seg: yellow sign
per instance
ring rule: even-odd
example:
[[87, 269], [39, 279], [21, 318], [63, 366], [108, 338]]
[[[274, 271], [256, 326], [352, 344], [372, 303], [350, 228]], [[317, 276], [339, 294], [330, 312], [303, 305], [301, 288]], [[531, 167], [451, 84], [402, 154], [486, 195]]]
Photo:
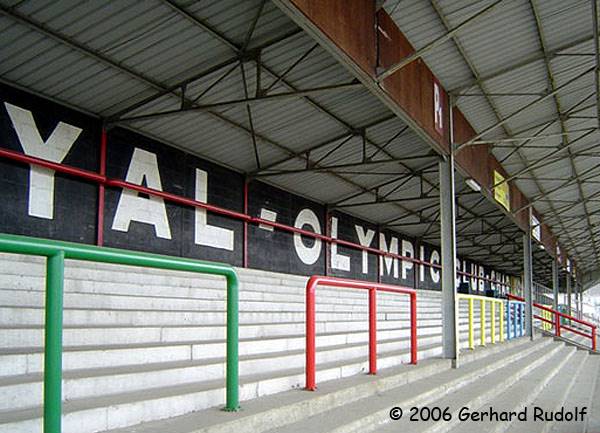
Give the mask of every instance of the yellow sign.
[[494, 196], [495, 200], [501, 204], [507, 211], [510, 211], [510, 199], [509, 186], [508, 182], [504, 182], [505, 178], [497, 171], [494, 170]]

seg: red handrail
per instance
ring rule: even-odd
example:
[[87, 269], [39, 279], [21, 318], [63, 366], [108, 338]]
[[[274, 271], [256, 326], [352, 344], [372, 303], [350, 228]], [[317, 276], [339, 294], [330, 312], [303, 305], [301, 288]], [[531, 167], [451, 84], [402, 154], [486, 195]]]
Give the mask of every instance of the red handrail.
[[[561, 336], [561, 328], [574, 333], [591, 339], [591, 349], [596, 352], [596, 325], [590, 323], [572, 316], [553, 309], [549, 307], [534, 302], [533, 306], [537, 308], [554, 314], [554, 322], [550, 321], [535, 314], [534, 317], [543, 321], [554, 324], [555, 331], [555, 335], [559, 337]], [[592, 333], [588, 334], [566, 325], [562, 324], [560, 319], [561, 317], [580, 324], [590, 327]], [[523, 297], [510, 294], [507, 294], [508, 299], [512, 299], [521, 301], [525, 301]]]
[[[201, 208], [214, 213], [241, 220], [247, 224], [249, 223], [270, 226], [280, 230], [299, 234], [333, 244], [333, 243], [357, 250], [364, 251], [385, 257], [390, 257], [419, 265], [438, 269], [442, 268], [441, 264], [426, 261], [415, 258], [381, 250], [377, 248], [364, 246], [359, 244], [287, 225], [251, 216], [244, 212], [240, 212], [217, 206], [182, 196], [146, 187], [117, 179], [109, 178], [103, 169], [102, 164], [106, 164], [105, 157], [101, 158], [101, 168], [99, 173], [27, 155], [23, 153], [0, 147], [0, 157], [23, 163], [31, 164], [51, 169], [61, 173], [95, 183], [105, 187], [124, 188], [164, 199], [171, 202], [186, 206]], [[456, 274], [480, 280], [485, 281], [509, 288], [508, 283], [458, 270]], [[103, 143], [101, 147], [106, 145], [106, 136], [103, 134]], [[98, 244], [103, 243], [101, 234]]]
[[417, 364], [417, 335], [416, 290], [409, 288], [379, 283], [315, 275], [308, 280], [306, 288], [306, 390], [316, 391], [316, 357], [315, 294], [318, 285], [369, 290], [369, 374], [376, 374], [377, 369], [376, 330], [376, 291], [405, 294], [410, 295], [411, 345], [411, 364]]

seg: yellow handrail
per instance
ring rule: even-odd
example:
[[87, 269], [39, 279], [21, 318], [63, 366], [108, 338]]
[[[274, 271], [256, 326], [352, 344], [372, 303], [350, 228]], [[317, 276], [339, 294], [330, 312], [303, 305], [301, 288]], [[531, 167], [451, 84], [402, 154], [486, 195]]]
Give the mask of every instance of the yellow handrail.
[[503, 300], [478, 295], [458, 294], [458, 300], [468, 300], [469, 316], [469, 327], [468, 331], [469, 341], [469, 348], [474, 350], [474, 301], [479, 301], [480, 309], [480, 346], [486, 346], [486, 303], [489, 302], [491, 306], [491, 340], [492, 344], [496, 344], [496, 305], [499, 305], [500, 311], [500, 342], [504, 341], [504, 320], [505, 308]]
[[[543, 320], [541, 326], [543, 330], [548, 331], [552, 329], [553, 325], [552, 326], [553, 316], [551, 311], [544, 310], [541, 310], [541, 315], [545, 320], [546, 318], [547, 322]], [[552, 305], [543, 305], [548, 308], [552, 308]]]

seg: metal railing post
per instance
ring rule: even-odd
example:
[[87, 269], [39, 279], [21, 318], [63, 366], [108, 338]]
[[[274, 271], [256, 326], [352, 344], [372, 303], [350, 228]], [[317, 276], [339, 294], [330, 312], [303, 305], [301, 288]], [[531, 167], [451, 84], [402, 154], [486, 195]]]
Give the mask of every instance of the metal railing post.
[[418, 357], [418, 348], [417, 325], [417, 297], [416, 292], [410, 293], [411, 311], [411, 364], [416, 365]]
[[509, 301], [507, 301], [506, 318], [507, 338], [507, 339], [511, 340], [511, 313], [512, 303]]
[[518, 304], [513, 304], [513, 315], [514, 313], [513, 320], [513, 338], [515, 338], [519, 337], [519, 333], [518, 335], [517, 332], [520, 328], [521, 319], [519, 319], [519, 315], [521, 311]]
[[229, 411], [235, 411], [239, 410], [239, 358], [238, 354], [239, 344], [239, 281], [235, 273], [227, 274], [227, 317], [226, 330], [227, 334], [226, 361], [226, 405], [224, 410]]
[[491, 340], [492, 344], [496, 344], [496, 333], [495, 324], [496, 320], [495, 313], [495, 302], [491, 301]]
[[468, 318], [469, 322], [468, 327], [469, 347], [470, 349], [474, 349], [474, 300], [471, 298], [468, 299], [469, 316]]
[[500, 302], [500, 316], [499, 320], [500, 320], [499, 328], [500, 334], [500, 340], [502, 343], [505, 339], [504, 330], [504, 317], [505, 305], [503, 301], [501, 304]]
[[485, 324], [486, 314], [485, 300], [481, 298], [480, 303], [480, 342], [481, 346], [485, 346], [486, 344]]
[[369, 291], [369, 373], [373, 375], [377, 373], [377, 329], [376, 294], [376, 289], [372, 287]]
[[374, 283], [358, 280], [352, 280], [334, 277], [318, 275], [313, 275], [308, 281], [306, 287], [306, 353], [305, 388], [310, 391], [316, 391], [316, 347], [315, 312], [315, 293], [318, 285], [347, 288], [364, 289], [369, 291], [369, 374], [377, 374], [377, 318], [376, 297], [378, 291], [408, 295], [410, 296], [410, 319], [411, 323], [410, 340], [411, 347], [410, 352], [411, 364], [417, 364], [417, 294], [415, 289], [379, 283]]
[[43, 396], [44, 403], [43, 410], [43, 418], [44, 432], [61, 432], [62, 398], [62, 345], [63, 323], [63, 294], [65, 253], [61, 251], [47, 257], [46, 272], [45, 317], [44, 377]]
[[316, 391], [315, 366], [316, 361], [315, 348], [316, 343], [315, 314], [315, 295], [316, 281], [314, 284], [309, 280], [306, 293], [306, 373], [306, 389], [312, 391]]
[[525, 319], [524, 321], [525, 309], [524, 304], [518, 304], [518, 318], [519, 322], [518, 329], [518, 336], [520, 337], [524, 336], [525, 332]]

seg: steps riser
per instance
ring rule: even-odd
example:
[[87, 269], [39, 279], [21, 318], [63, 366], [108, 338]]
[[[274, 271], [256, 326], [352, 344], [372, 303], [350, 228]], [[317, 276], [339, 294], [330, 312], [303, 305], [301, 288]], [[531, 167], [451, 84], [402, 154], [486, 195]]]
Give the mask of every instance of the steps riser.
[[[63, 366], [65, 371], [86, 368], [98, 368], [108, 366], [140, 365], [151, 363], [179, 361], [191, 359], [192, 345], [180, 345], [172, 346], [168, 346], [95, 350], [65, 351], [63, 355]], [[0, 355], [0, 376], [17, 375], [40, 372], [43, 365], [43, 353], [31, 353], [20, 355]], [[410, 332], [406, 329], [400, 330], [380, 331], [378, 338], [406, 338]], [[288, 343], [287, 339], [275, 340], [282, 343], [272, 345], [273, 350], [281, 350], [281, 344], [286, 344], [303, 350], [305, 342], [304, 337], [294, 339], [295, 343]], [[424, 336], [440, 333], [441, 328], [420, 328], [419, 333], [419, 345], [424, 345]], [[364, 332], [359, 335], [351, 335], [343, 336], [350, 344], [361, 341], [366, 343], [368, 339], [368, 334]], [[240, 354], [255, 353], [254, 342], [246, 343], [242, 340], [240, 347]], [[464, 328], [461, 334], [461, 347], [466, 349], [468, 345], [467, 336]], [[322, 347], [329, 337], [317, 335], [317, 347]], [[225, 353], [222, 345], [212, 353]], [[193, 346], [203, 347], [203, 344]]]
[[[571, 355], [562, 360], [554, 366], [552, 370], [545, 376], [543, 380], [532, 383], [527, 393], [525, 393], [513, 400], [514, 407], [520, 410], [534, 401], [537, 397], [567, 363], [572, 357]], [[510, 423], [502, 422], [504, 423], [497, 424], [493, 429], [489, 430], [492, 433], [504, 433], [509, 429]]]
[[[121, 344], [134, 344], [189, 341], [193, 338], [196, 341], [212, 340], [225, 338], [225, 326], [189, 326], [187, 327], [148, 327], [64, 328], [63, 342], [64, 346], [79, 346]], [[0, 348], [39, 347], [43, 345], [44, 332], [41, 327], [36, 329], [24, 328], [0, 329]], [[266, 328], [259, 325], [241, 325], [240, 330], [240, 338], [257, 338], [272, 337], [284, 335], [297, 335], [305, 333], [305, 325], [301, 323], [271, 324]], [[342, 333], [367, 330], [367, 324], [361, 321], [353, 322], [316, 322], [317, 335], [325, 332], [332, 333]], [[378, 321], [378, 330], [382, 331], [392, 328], [409, 329], [411, 323], [407, 320], [402, 321]], [[440, 321], [429, 321], [419, 320], [420, 330], [430, 330], [424, 326], [427, 322], [435, 327], [441, 326]], [[466, 320], [462, 318], [459, 328], [464, 331], [468, 329]], [[492, 337], [488, 326], [487, 331], [488, 339]], [[477, 338], [479, 335], [479, 328], [476, 328]], [[499, 330], [497, 326], [497, 335], [499, 338]]]
[[[128, 309], [149, 310], [155, 309], [166, 310], [225, 310], [225, 299], [222, 295], [219, 299], [203, 299], [164, 297], [158, 297], [146, 295], [138, 296], [131, 296], [131, 294], [118, 295], [87, 293], [72, 293], [66, 292], [64, 299], [64, 308]], [[240, 310], [269, 310], [273, 309], [303, 311], [305, 310], [305, 297], [292, 300], [289, 296], [281, 295], [278, 301], [269, 296], [259, 300], [246, 300], [244, 294], [251, 292], [242, 292], [239, 306]], [[42, 307], [45, 303], [43, 291], [32, 291], [0, 289], [0, 305], [16, 307]], [[368, 305], [366, 299], [355, 302], [339, 298], [327, 297], [320, 297], [317, 301], [316, 309], [330, 311], [367, 311]], [[378, 302], [378, 309], [382, 312], [387, 311], [391, 312], [402, 311], [409, 309], [408, 303], [393, 303], [380, 298]], [[429, 303], [422, 305], [418, 305], [418, 313], [441, 313], [441, 306], [437, 303]]]
[[[472, 407], [480, 407], [484, 405], [494, 397], [505, 391], [514, 383], [518, 381], [549, 359], [562, 350], [558, 344], [554, 349], [546, 352], [524, 369], [517, 371], [509, 377], [504, 378], [504, 380], [498, 382], [496, 386], [470, 400], [467, 406]], [[548, 374], [546, 378], [535, 385], [528, 392], [533, 396], [515, 396], [515, 398], [525, 402], [531, 401], [556, 373], [571, 357], [575, 351], [573, 350], [565, 354], [565, 356], [555, 364]], [[444, 433], [448, 431], [459, 423], [457, 413], [455, 413], [451, 422], [442, 424], [440, 423], [427, 430], [427, 433]]]
[[[225, 338], [225, 326], [204, 326], [173, 327], [122, 327], [64, 328], [63, 342], [64, 346], [79, 346], [121, 344], [134, 344], [189, 341], [193, 338], [196, 341], [212, 340]], [[27, 328], [0, 329], [0, 348], [41, 347], [43, 344], [44, 332], [42, 327], [33, 329]], [[271, 324], [266, 328], [259, 325], [241, 325], [240, 330], [240, 338], [257, 338], [274, 337], [284, 335], [296, 335], [305, 333], [305, 325], [301, 323], [285, 323], [281, 324]], [[362, 321], [351, 322], [316, 322], [317, 335], [325, 332], [332, 333], [343, 333], [366, 330], [368, 325]], [[388, 321], [378, 321], [378, 330], [383, 331], [390, 328], [409, 329], [411, 324], [408, 320], [398, 321]], [[428, 330], [427, 325], [434, 327], [442, 326], [440, 320], [427, 321], [420, 319], [419, 328]], [[463, 318], [458, 328], [467, 331], [467, 321]], [[490, 338], [490, 328], [487, 328], [488, 338]], [[479, 331], [477, 327], [475, 331], [479, 336]], [[497, 334], [499, 338], [499, 328]]]
[[[293, 378], [288, 377], [275, 380], [270, 380], [269, 383], [252, 385], [252, 384], [243, 385], [241, 393], [243, 399], [247, 398], [251, 398], [273, 392], [277, 392], [285, 389], [289, 389], [290, 385], [298, 385], [303, 383], [303, 373]], [[317, 380], [322, 381], [354, 374], [361, 371], [365, 371], [368, 363], [364, 362], [358, 365], [348, 366], [341, 368], [336, 368], [329, 371], [317, 368]], [[379, 363], [380, 368], [384, 368], [392, 365], [398, 365], [398, 362], [409, 362], [409, 355], [407, 354], [401, 357], [386, 358], [384, 357], [380, 358]], [[178, 407], [189, 407], [182, 402], [182, 398], [188, 397], [197, 403], [203, 399], [197, 394], [190, 395], [173, 397], [173, 398], [159, 400], [156, 404], [168, 404], [165, 400], [178, 402]], [[80, 432], [90, 431], [82, 428], [85, 423], [86, 411], [82, 412], [69, 414], [68, 418], [75, 420], [82, 418], [74, 424], [78, 430], [72, 430]], [[161, 416], [156, 416], [161, 411], [150, 411], [151, 417], [149, 418], [145, 417], [139, 418], [132, 422], [130, 417], [129, 423], [141, 422], [159, 418]], [[442, 351], [440, 346], [428, 350], [428, 352], [420, 355], [424, 357], [439, 355]], [[17, 423], [25, 428], [31, 428], [32, 424], [30, 421], [26, 423]], [[138, 404], [143, 407], [147, 407], [148, 402], [142, 402]], [[65, 423], [65, 432], [69, 432], [68, 428], [69, 423]], [[196, 406], [195, 410], [199, 410], [207, 406]], [[112, 424], [111, 428], [127, 424]], [[210, 406], [214, 405], [215, 400], [211, 399]], [[148, 416], [150, 413], [141, 411]], [[127, 406], [131, 409], [132, 403]], [[169, 416], [175, 415], [171, 412]], [[223, 401], [221, 396], [220, 404]]]
[[[63, 385], [63, 393], [65, 400], [90, 397], [152, 388], [219, 379], [225, 377], [225, 364], [220, 362], [215, 364], [193, 366], [135, 373], [70, 379], [66, 375]], [[41, 404], [41, 381], [19, 384], [7, 386], [0, 386], [0, 393], [12, 397], [8, 400], [0, 400], [0, 410], [10, 408], [23, 408]], [[265, 372], [274, 372], [288, 368], [304, 369], [306, 355], [302, 353], [297, 355], [266, 359], [240, 361], [240, 375], [259, 374]], [[386, 357], [385, 350], [391, 350], [408, 349], [408, 342], [401, 341], [396, 343], [388, 343], [378, 345], [379, 368], [399, 365], [398, 359], [404, 358], [408, 361], [407, 355], [399, 357]], [[344, 358], [364, 357], [368, 352], [366, 344], [362, 347], [332, 351], [321, 350], [327, 353], [326, 359], [340, 360]], [[224, 353], [225, 348], [210, 348], [194, 346], [192, 350], [192, 359], [202, 359], [205, 351], [211, 354]], [[423, 338], [423, 345], [441, 344], [441, 336]], [[345, 371], [349, 368], [345, 366], [341, 368], [345, 376], [355, 373]], [[424, 356], [432, 350], [428, 349], [420, 356]]]
[[[82, 273], [79, 278], [75, 275], [70, 275], [68, 266], [65, 270], [65, 293], [75, 292], [107, 294], [111, 293], [147, 296], [168, 296], [198, 298], [208, 298], [223, 299], [226, 295], [226, 286], [224, 280], [218, 280], [206, 275], [202, 275], [191, 278], [184, 279], [173, 277], [153, 277], [124, 274], [121, 279], [115, 277], [119, 273], [107, 272], [105, 278]], [[305, 282], [299, 285], [266, 283], [249, 281], [240, 278], [240, 286], [241, 300], [246, 292], [251, 296], [258, 296], [264, 299], [264, 294], [291, 297], [296, 301], [301, 301], [305, 296]], [[33, 276], [12, 273], [13, 271], [3, 272], [0, 268], [0, 289], [9, 290], [43, 292], [45, 285], [45, 277], [41, 274]], [[330, 288], [325, 286], [317, 288], [316, 296], [323, 299], [332, 298], [345, 302], [366, 300], [367, 295], [365, 290]], [[420, 290], [419, 304], [426, 305], [439, 305], [441, 297], [434, 291]], [[387, 293], [378, 293], [378, 299], [385, 303], [408, 303], [408, 297], [404, 295], [395, 295]]]
[[[116, 428], [183, 414], [215, 406], [220, 406], [224, 404], [224, 393], [223, 389], [191, 393], [123, 405], [115, 404], [105, 408], [69, 413], [64, 416], [63, 423], [63, 433], [91, 433], [99, 428], [104, 429]], [[250, 383], [243, 383], [240, 388], [240, 400], [246, 400], [271, 394], [303, 385], [304, 381], [304, 374]], [[368, 362], [361, 362], [340, 368], [317, 370], [317, 382], [331, 380], [358, 374], [365, 371], [368, 367]], [[41, 432], [41, 425], [39, 419], [1, 425], [10, 432], [26, 433]], [[387, 362], [396, 365], [409, 362], [409, 355], [403, 355]], [[425, 355], [430, 357], [440, 353], [441, 348], [436, 348], [428, 351]], [[94, 417], [95, 421], [86, 422], [90, 417]], [[101, 423], [108, 418], [108, 424]]]
[[[153, 325], [201, 324], [206, 325], [221, 324], [225, 321], [225, 311], [204, 311], [200, 312], [180, 311], [145, 311], [78, 309], [65, 309], [64, 314], [64, 325], [71, 325], [91, 324], [96, 325], [138, 325], [142, 326]], [[0, 307], [0, 326], [39, 325], [43, 324], [43, 310], [34, 308]], [[296, 322], [303, 321], [305, 317], [305, 311], [287, 312], [278, 311], [275, 307], [273, 311], [240, 311], [239, 316], [240, 323]], [[325, 311], [316, 312], [316, 321], [331, 320], [368, 320], [368, 314], [361, 312]], [[396, 320], [409, 319], [408, 311], [406, 314], [399, 314], [377, 313], [378, 320]], [[438, 314], [423, 314], [418, 316], [425, 320], [437, 318], [442, 319]]]
[[[76, 299], [66, 296], [64, 306], [67, 311], [71, 309], [96, 309], [117, 311], [122, 310], [153, 311], [158, 310], [174, 312], [178, 311], [187, 312], [191, 311], [198, 312], [206, 311], [225, 310], [225, 301], [209, 301], [195, 300], [191, 302], [183, 302], [153, 298], [139, 298], [111, 297], [102, 295], [99, 299]], [[239, 312], [266, 311], [284, 311], [305, 312], [306, 308], [304, 303], [292, 303], [257, 301], [240, 301], [239, 306]], [[13, 299], [8, 300], [0, 295], [0, 305], [9, 308], [34, 308], [41, 309], [45, 303], [41, 297], [30, 298], [26, 293], [19, 295], [15, 294]], [[368, 310], [367, 305], [345, 305], [320, 303], [316, 305], [316, 312], [359, 313], [365, 314]], [[441, 317], [441, 312], [437, 309], [418, 310], [418, 317], [432, 318]], [[391, 306], [378, 306], [378, 312], [381, 314], [385, 313], [397, 315], [398, 311], [403, 312], [402, 308]], [[399, 316], [408, 318], [408, 312]]]
[[[64, 314], [64, 326], [82, 326], [83, 324], [95, 326], [163, 326], [186, 325], [219, 325], [224, 323], [226, 313], [222, 311], [163, 311], [151, 310], [145, 311], [131, 310], [65, 309]], [[0, 327], [13, 327], [35, 325], [42, 325], [44, 320], [42, 308], [0, 307]], [[290, 322], [303, 322], [305, 318], [305, 311], [299, 311], [285, 312], [274, 309], [274, 311], [239, 311], [239, 324]], [[322, 311], [316, 311], [316, 321], [367, 321], [369, 316], [366, 312]], [[378, 321], [410, 320], [410, 313], [382, 313], [377, 314]], [[425, 326], [441, 321], [441, 314], [418, 313], [417, 318]]]
[[[124, 284], [102, 283], [90, 281], [75, 285], [72, 280], [65, 280], [65, 300], [77, 296], [99, 297], [104, 296], [123, 296], [155, 299], [163, 305], [168, 304], [169, 300], [192, 302], [199, 300], [216, 301], [224, 301], [226, 297], [226, 288], [213, 289], [201, 287], [189, 288], [181, 288], [166, 286], [134, 286], [130, 283]], [[251, 290], [242, 285], [240, 291], [240, 301], [254, 301], [300, 303], [305, 304], [305, 290], [291, 292], [284, 290], [275, 291], [261, 286]], [[367, 304], [366, 292], [354, 291], [350, 293], [323, 289], [317, 293], [316, 301], [317, 305], [324, 304], [347, 305], [354, 305], [366, 308]], [[16, 295], [26, 293], [38, 299], [38, 304], [42, 300], [45, 286], [43, 281], [27, 287], [19, 287], [16, 281], [11, 280], [3, 284], [0, 279], [0, 292], [16, 292]], [[402, 309], [408, 308], [409, 304], [406, 297], [391, 297], [381, 292], [378, 296], [378, 306], [387, 306]], [[419, 291], [418, 310], [429, 310], [440, 311], [441, 307], [439, 298], [428, 298], [423, 291]]]
[[[106, 350], [64, 351], [63, 356], [63, 369], [67, 371], [85, 368], [100, 368], [110, 366], [144, 365], [153, 363], [183, 361], [194, 359], [212, 358], [225, 355], [225, 343], [217, 343], [215, 344], [203, 344], [151, 347], [129, 348]], [[7, 367], [5, 372], [0, 366], [0, 376], [36, 373], [43, 371], [43, 353], [38, 353], [19, 355], [5, 355], [0, 358], [0, 365]], [[280, 344], [266, 342], [261, 348], [253, 347], [257, 344], [250, 341], [247, 345], [242, 341], [240, 348], [240, 355], [254, 354], [261, 350], [263, 354], [268, 355], [268, 349], [276, 351], [284, 350], [282, 345], [288, 344], [298, 350], [304, 350], [305, 342], [304, 338], [297, 338], [291, 343], [279, 340]], [[398, 338], [398, 342], [390, 343], [393, 351], [408, 347], [408, 340], [402, 340], [407, 331], [389, 331], [393, 338]], [[359, 353], [355, 356], [364, 356], [368, 353], [366, 333], [363, 339], [364, 348], [355, 350]], [[292, 356], [298, 367], [304, 367], [304, 354]], [[439, 335], [434, 337], [422, 336], [418, 339], [422, 347], [433, 338], [439, 340]], [[317, 341], [322, 351], [328, 349], [323, 346], [325, 339], [318, 339]], [[379, 345], [381, 353], [386, 350], [385, 346]], [[340, 354], [338, 359], [349, 356]], [[288, 364], [287, 368], [294, 368]], [[258, 365], [257, 361], [251, 361]]]
[[[93, 281], [102, 284], [113, 282], [128, 284], [134, 283], [142, 286], [158, 286], [163, 285], [177, 287], [192, 287], [197, 286], [200, 274], [204, 288], [216, 287], [221, 288], [226, 287], [222, 278], [208, 275], [185, 272], [166, 271], [154, 269], [67, 260], [65, 270], [65, 279], [70, 280]], [[265, 272], [240, 268], [235, 268], [240, 280], [242, 289], [246, 286], [253, 286], [262, 291], [277, 287], [300, 290], [303, 295], [308, 277]], [[44, 261], [30, 256], [24, 256], [0, 254], [0, 275], [6, 275], [15, 278], [37, 278], [36, 286], [43, 285], [43, 279], [45, 272]], [[428, 296], [440, 299], [439, 292], [426, 291]], [[337, 292], [345, 289], [337, 289], [319, 288], [318, 290]], [[350, 295], [356, 291], [347, 291]]]
[[[455, 392], [472, 383], [484, 374], [489, 374], [502, 367], [526, 357], [534, 352], [544, 350], [538, 359], [541, 362], [561, 348], [550, 346], [550, 350], [545, 350], [549, 343], [544, 341], [543, 346], [530, 346], [519, 352], [503, 359], [487, 365], [477, 371], [470, 371], [468, 375], [453, 381], [447, 382], [422, 394], [409, 397], [405, 401], [396, 402], [399, 407], [421, 406], [425, 406], [444, 396]], [[340, 433], [341, 431], [354, 432], [361, 431], [365, 432], [374, 431], [374, 426], [379, 426], [391, 422], [389, 415], [389, 410], [376, 412], [365, 418], [356, 422], [351, 425], [346, 425], [334, 433]], [[503, 380], [509, 387], [513, 381]], [[453, 416], [453, 420], [456, 420], [457, 416]], [[478, 407], [474, 404], [473, 408]], [[533, 363], [537, 365], [537, 361]], [[399, 424], [396, 425], [401, 428]]]

